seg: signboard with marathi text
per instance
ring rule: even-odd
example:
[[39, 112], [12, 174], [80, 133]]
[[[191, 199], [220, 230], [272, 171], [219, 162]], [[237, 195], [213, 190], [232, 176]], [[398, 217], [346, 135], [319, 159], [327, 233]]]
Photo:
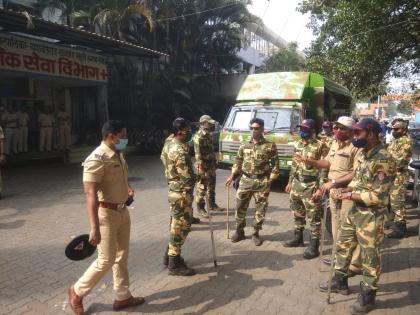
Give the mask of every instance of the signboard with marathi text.
[[20, 36], [0, 33], [0, 70], [8, 70], [29, 73], [33, 73], [82, 80], [93, 81], [99, 83], [107, 83], [107, 68], [105, 58], [100, 55], [76, 49], [66, 47]]

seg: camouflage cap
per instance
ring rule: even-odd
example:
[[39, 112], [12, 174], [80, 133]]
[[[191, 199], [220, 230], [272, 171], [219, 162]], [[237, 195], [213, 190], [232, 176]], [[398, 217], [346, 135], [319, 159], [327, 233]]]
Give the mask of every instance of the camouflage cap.
[[382, 130], [379, 123], [374, 119], [372, 118], [364, 118], [362, 121], [355, 125], [353, 127], [354, 130], [365, 130], [372, 131], [379, 134], [380, 132], [381, 134]]
[[211, 124], [215, 124], [215, 120], [214, 120], [208, 115], [204, 115], [200, 117], [199, 122], [202, 123], [207, 122]]

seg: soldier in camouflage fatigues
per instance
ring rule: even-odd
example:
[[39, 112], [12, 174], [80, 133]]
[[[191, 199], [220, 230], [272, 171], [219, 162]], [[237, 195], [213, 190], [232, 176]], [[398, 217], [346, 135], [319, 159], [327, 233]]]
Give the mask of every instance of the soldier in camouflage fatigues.
[[406, 211], [405, 207], [406, 187], [409, 178], [408, 167], [412, 154], [413, 148], [413, 142], [411, 138], [407, 133], [407, 123], [401, 119], [395, 119], [392, 126], [393, 131], [392, 133], [394, 140], [388, 145], [388, 151], [396, 164], [396, 170], [395, 179], [392, 186], [390, 194], [391, 208], [395, 215], [394, 219], [394, 223], [392, 227], [392, 232], [387, 236], [390, 238], [403, 238], [406, 234], [407, 231], [406, 226]]
[[[331, 122], [329, 121], [325, 121], [322, 125], [322, 132], [318, 135], [318, 139], [323, 145], [322, 156], [324, 159], [327, 155], [329, 151], [334, 140], [334, 137], [332, 127], [333, 127]], [[320, 172], [320, 183], [324, 183], [328, 182], [328, 170], [326, 169], [321, 169]]]
[[[341, 224], [335, 255], [335, 274], [332, 282], [331, 291], [343, 294], [349, 294], [347, 279], [352, 254], [357, 245], [360, 243], [363, 262], [363, 280], [360, 284], [361, 294], [356, 302], [349, 307], [352, 314], [364, 314], [374, 308], [377, 285], [381, 269], [381, 263], [379, 246], [384, 237], [384, 216], [388, 203], [388, 196], [393, 182], [395, 171], [395, 164], [390, 155], [380, 141], [379, 136], [381, 129], [379, 123], [369, 117], [353, 127], [355, 134], [353, 140], [353, 146], [364, 148], [359, 157], [359, 162], [352, 181], [346, 189], [332, 191], [333, 198], [339, 202], [344, 199], [352, 200], [354, 204], [347, 217]], [[321, 291], [328, 291], [328, 282], [320, 284]]]
[[195, 274], [194, 270], [187, 267], [181, 256], [181, 248], [191, 228], [192, 213], [193, 193], [196, 177], [194, 173], [191, 159], [188, 150], [187, 142], [190, 141], [192, 136], [189, 124], [182, 118], [177, 118], [173, 124], [174, 130], [173, 139], [166, 143], [163, 151], [161, 157], [164, 162], [165, 170], [169, 188], [168, 199], [170, 206], [171, 217], [170, 232], [170, 236], [168, 248], [168, 271], [170, 275], [190, 276]]
[[[310, 259], [319, 256], [319, 241], [322, 212], [320, 200], [314, 200], [313, 197], [319, 186], [319, 170], [302, 162], [297, 163], [294, 158], [290, 173], [289, 182], [286, 188], [286, 192], [290, 194], [290, 207], [293, 212], [295, 224], [295, 238], [283, 245], [287, 247], [300, 247], [304, 246], [303, 237], [303, 233], [306, 223], [306, 216], [309, 219], [311, 228], [311, 239], [310, 244], [303, 254], [303, 258]], [[314, 138], [315, 124], [314, 120], [310, 119], [305, 119], [300, 126], [300, 133], [301, 139], [295, 143], [295, 154], [305, 159], [318, 160], [322, 159], [323, 149], [323, 144]]]
[[211, 129], [215, 122], [209, 115], [203, 115], [200, 119], [200, 130], [195, 135], [193, 139], [196, 163], [196, 169], [200, 177], [200, 178], [197, 184], [196, 197], [197, 208], [199, 213], [204, 217], [208, 216], [205, 206], [206, 200], [206, 193], [208, 198], [210, 210], [217, 211], [224, 211], [225, 209], [219, 207], [215, 201], [215, 195], [216, 175], [217, 163], [211, 133]]
[[232, 169], [232, 174], [227, 180], [226, 184], [230, 186], [237, 176], [242, 175], [240, 180], [236, 198], [236, 210], [235, 214], [236, 226], [236, 231], [230, 241], [237, 242], [245, 239], [244, 228], [246, 225], [246, 214], [251, 199], [254, 195], [256, 206], [254, 221], [254, 231], [252, 238], [256, 246], [262, 245], [262, 241], [259, 236], [259, 232], [262, 228], [268, 203], [268, 199], [270, 191], [271, 182], [279, 176], [279, 163], [277, 153], [277, 148], [275, 144], [265, 139], [263, 135], [264, 127], [264, 121], [258, 118], [254, 118], [250, 123], [250, 127], [252, 131], [252, 136], [250, 142], [241, 144], [237, 154], [236, 161]]

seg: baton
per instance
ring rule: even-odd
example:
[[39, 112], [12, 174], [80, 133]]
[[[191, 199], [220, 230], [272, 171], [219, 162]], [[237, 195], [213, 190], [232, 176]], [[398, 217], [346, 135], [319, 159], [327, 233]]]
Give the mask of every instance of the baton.
[[[321, 263], [322, 261], [322, 260], [324, 249], [325, 236], [326, 228], [326, 221], [328, 206], [328, 196], [324, 190], [322, 197], [322, 198], [324, 201], [324, 207], [322, 224], [321, 235], [320, 254], [319, 259]], [[327, 197], [326, 199], [324, 198]]]
[[227, 199], [226, 216], [226, 225], [227, 235], [227, 239], [229, 239], [230, 238], [229, 233], [229, 219], [230, 221], [229, 215], [230, 203], [229, 188], [231, 187], [227, 186]]
[[[337, 239], [334, 241], [333, 239], [333, 244], [331, 258], [331, 262], [329, 278], [328, 283], [327, 303], [328, 304], [330, 304], [331, 301], [330, 300], [331, 291], [332, 279], [334, 271], [334, 259], [337, 243], [339, 237], [337, 234]], [[336, 203], [336, 207], [337, 211], [340, 211], [341, 209], [342, 204], [342, 200], [337, 200]], [[338, 230], [337, 233], [338, 235]]]
[[217, 267], [217, 262], [215, 246], [213, 229], [212, 222], [212, 216], [210, 210], [209, 203], [209, 199], [207, 194], [206, 196], [206, 200], [207, 208], [209, 223], [211, 238], [212, 247], [213, 261], [215, 267]]

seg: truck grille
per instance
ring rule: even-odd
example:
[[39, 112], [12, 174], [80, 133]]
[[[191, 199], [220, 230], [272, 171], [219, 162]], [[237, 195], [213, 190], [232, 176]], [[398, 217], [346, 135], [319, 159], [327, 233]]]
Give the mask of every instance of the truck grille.
[[[221, 144], [221, 152], [231, 153], [235, 153], [236, 154], [238, 150], [241, 143], [242, 142], [234, 141], [222, 141]], [[276, 144], [279, 157], [280, 156], [293, 156], [294, 152], [294, 147], [293, 145], [285, 144]]]

